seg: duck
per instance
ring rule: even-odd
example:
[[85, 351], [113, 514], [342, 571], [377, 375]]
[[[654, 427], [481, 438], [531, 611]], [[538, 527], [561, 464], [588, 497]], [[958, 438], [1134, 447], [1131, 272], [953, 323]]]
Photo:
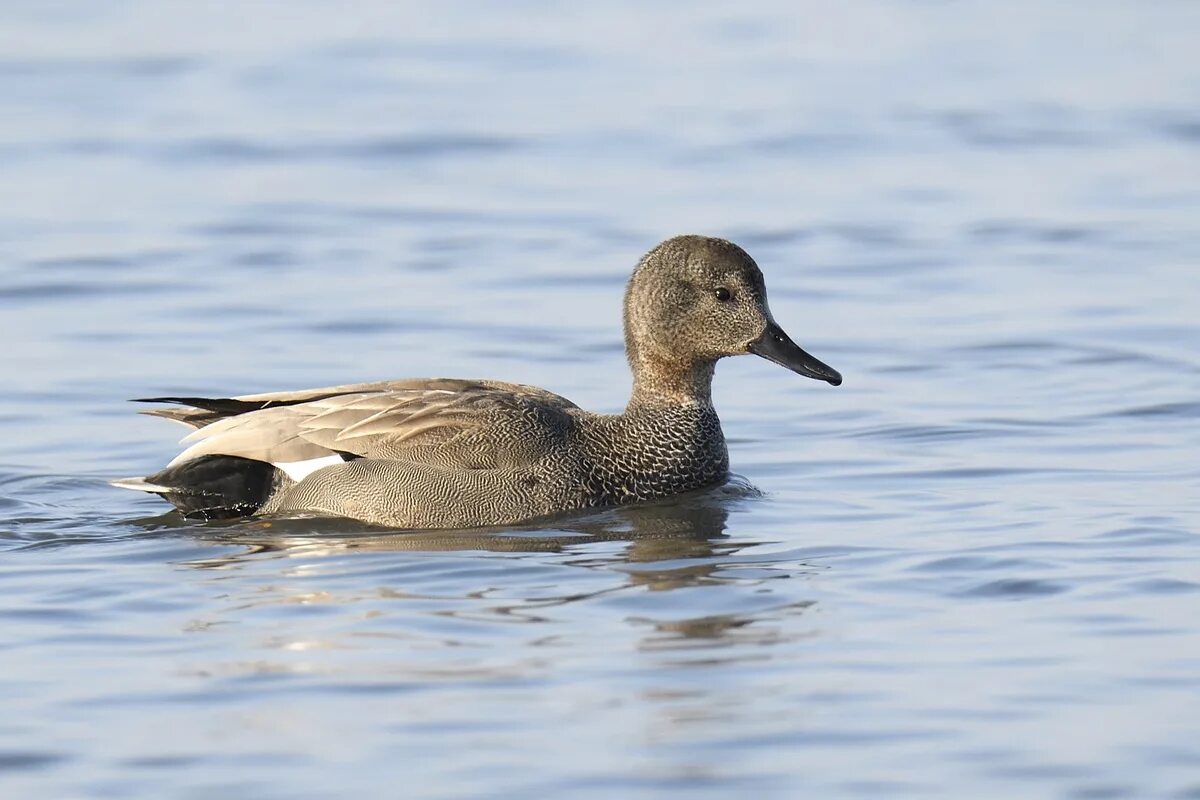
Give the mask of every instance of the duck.
[[771, 316], [762, 271], [746, 251], [728, 239], [685, 234], [660, 242], [641, 258], [626, 286], [623, 309], [624, 344], [634, 383], [623, 413], [593, 413], [546, 389], [501, 381], [442, 378], [393, 380], [219, 398], [170, 396], [137, 399], [165, 406], [141, 412], [187, 425], [186, 448], [156, 474], [112, 481], [115, 486], [159, 495], [188, 519], [209, 520], [280, 515], [342, 517], [389, 528], [429, 530], [505, 526], [571, 512], [657, 500], [722, 484], [729, 476], [728, 448], [710, 394], [716, 364], [722, 358], [752, 353], [803, 376], [839, 386], [842, 375], [798, 346]]

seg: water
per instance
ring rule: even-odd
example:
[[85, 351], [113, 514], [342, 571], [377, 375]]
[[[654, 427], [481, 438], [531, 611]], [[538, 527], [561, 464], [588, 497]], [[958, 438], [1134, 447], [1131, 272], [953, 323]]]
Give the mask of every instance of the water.
[[[324, 3], [186, 4], [112, 2], [10, 5], [0, 36], [0, 335], [0, 545], [0, 792], [11, 798], [642, 797], [1200, 797], [1200, 161], [1200, 71], [1195, 53], [1200, 7], [1193, 3], [796, 3], [557, 5]], [[621, 288], [634, 260], [658, 239], [692, 230], [738, 240], [764, 267], [776, 317], [800, 343], [847, 376], [836, 390], [749, 357], [721, 364], [715, 390], [738, 480], [698, 497], [511, 531], [400, 535], [329, 521], [181, 524], [157, 500], [106, 487], [105, 478], [149, 472], [173, 456], [178, 427], [134, 415], [127, 397], [262, 391], [404, 376], [494, 377], [546, 386], [594, 410], [619, 410], [629, 386], [618, 337]]]

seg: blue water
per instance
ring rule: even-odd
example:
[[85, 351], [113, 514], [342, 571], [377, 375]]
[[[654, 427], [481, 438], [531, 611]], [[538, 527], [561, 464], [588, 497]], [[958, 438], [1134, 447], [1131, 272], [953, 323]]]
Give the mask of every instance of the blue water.
[[[0, 43], [0, 709], [0, 794], [7, 798], [659, 797], [1200, 798], [1200, 305], [1200, 5], [1193, 3], [607, 3], [137, 3], [10, 4]], [[623, 283], [637, 258], [658, 240], [683, 231], [730, 236], [762, 265], [776, 317], [802, 345], [846, 375], [837, 390], [748, 357], [721, 363], [715, 391], [738, 479], [699, 497], [508, 531], [395, 534], [327, 520], [183, 524], [158, 500], [108, 488], [106, 478], [148, 473], [173, 456], [181, 428], [135, 415], [130, 396], [240, 393], [409, 376], [491, 377], [545, 386], [597, 411], [620, 410], [629, 387], [618, 327]]]

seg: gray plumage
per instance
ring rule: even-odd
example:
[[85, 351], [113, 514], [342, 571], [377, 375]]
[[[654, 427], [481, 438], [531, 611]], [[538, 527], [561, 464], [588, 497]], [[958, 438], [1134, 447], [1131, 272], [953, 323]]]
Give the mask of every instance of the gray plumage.
[[191, 446], [156, 475], [113, 482], [117, 485], [160, 494], [191, 516], [208, 517], [308, 513], [336, 515], [399, 528], [456, 528], [508, 524], [555, 513], [665, 497], [719, 483], [728, 476], [728, 454], [710, 390], [716, 360], [752, 351], [802, 374], [839, 384], [841, 375], [798, 348], [771, 319], [760, 269], [740, 247], [721, 239], [683, 235], [664, 241], [643, 257], [629, 282], [624, 304], [624, 335], [635, 385], [625, 412], [617, 415], [595, 415], [544, 389], [508, 383], [444, 379], [390, 381], [220, 399], [157, 398], [190, 406], [146, 411], [195, 428], [183, 441]]

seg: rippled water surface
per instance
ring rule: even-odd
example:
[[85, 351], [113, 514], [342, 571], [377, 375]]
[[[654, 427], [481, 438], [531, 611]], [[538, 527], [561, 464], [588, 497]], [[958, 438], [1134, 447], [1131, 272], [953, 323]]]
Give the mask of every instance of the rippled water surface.
[[[1200, 798], [1200, 72], [1197, 3], [898, 2], [577, 4], [71, 3], [10, 5], [0, 32], [0, 547], [0, 793], [7, 798], [643, 797]], [[764, 268], [775, 314], [799, 342], [847, 376], [837, 390], [748, 357], [721, 363], [715, 391], [738, 479], [703, 495], [516, 530], [406, 535], [327, 520], [184, 524], [158, 500], [107, 487], [106, 478], [150, 472], [173, 455], [179, 428], [132, 414], [129, 396], [242, 393], [404, 376], [494, 377], [545, 386], [595, 410], [618, 411], [629, 388], [618, 329], [623, 282], [642, 251], [678, 232], [711, 232], [741, 242]]]

